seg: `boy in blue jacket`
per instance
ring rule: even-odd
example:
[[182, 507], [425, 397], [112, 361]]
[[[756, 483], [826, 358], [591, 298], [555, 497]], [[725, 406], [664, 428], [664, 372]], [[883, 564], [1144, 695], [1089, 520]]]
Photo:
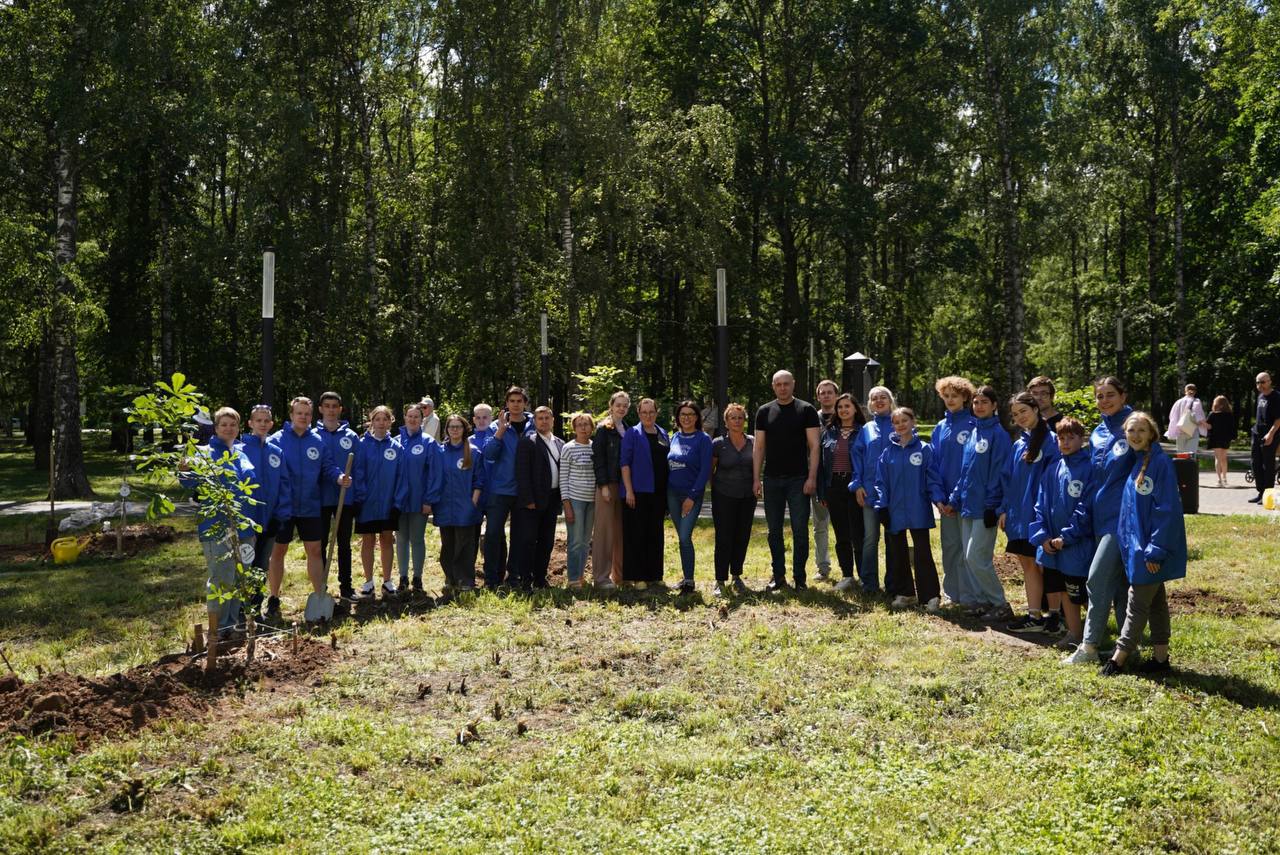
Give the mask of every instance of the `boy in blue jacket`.
[[435, 442], [423, 429], [422, 408], [417, 402], [404, 406], [403, 415], [404, 424], [400, 430], [399, 441], [404, 453], [404, 476], [400, 482], [396, 505], [399, 512], [396, 536], [396, 547], [400, 589], [403, 594], [410, 590], [410, 572], [412, 568], [412, 589], [415, 594], [422, 592], [422, 575], [426, 556], [425, 531], [427, 520], [425, 496]]
[[1159, 445], [1159, 427], [1151, 416], [1142, 412], [1133, 412], [1124, 423], [1126, 440], [1137, 458], [1130, 475], [1124, 482], [1118, 521], [1120, 549], [1129, 585], [1125, 620], [1113, 655], [1099, 670], [1104, 677], [1122, 673], [1127, 657], [1136, 650], [1142, 634], [1149, 621], [1153, 656], [1139, 667], [1145, 673], [1161, 674], [1169, 671], [1170, 616], [1166, 592], [1166, 582], [1186, 577], [1188, 554], [1182, 505], [1173, 463]]
[[1056, 610], [1061, 604], [1066, 620], [1068, 633], [1056, 646], [1069, 650], [1082, 641], [1081, 607], [1087, 603], [1086, 580], [1094, 549], [1094, 543], [1087, 516], [1075, 513], [1092, 487], [1093, 465], [1089, 450], [1084, 447], [1085, 432], [1082, 424], [1073, 417], [1061, 417], [1056, 426], [1061, 458], [1041, 476], [1028, 540], [1037, 548], [1036, 561], [1042, 568], [1046, 589], [1059, 588], [1063, 593], [1049, 598], [1050, 608]]
[[[315, 426], [317, 433], [324, 441], [330, 457], [339, 468], [344, 468], [348, 455], [355, 452], [359, 436], [342, 417], [342, 398], [335, 391], [326, 391], [321, 395], [319, 405], [321, 419]], [[353, 597], [351, 541], [355, 519], [352, 510], [355, 500], [355, 490], [348, 490], [345, 496], [344, 507], [337, 531], [337, 553], [340, 594], [345, 600]], [[322, 554], [327, 563], [330, 531], [336, 514], [340, 489], [336, 483], [326, 481], [322, 486]]]
[[[936, 466], [933, 461], [934, 449], [917, 436], [915, 414], [910, 408], [900, 407], [892, 411], [893, 437], [877, 462], [874, 505], [880, 522], [888, 532], [889, 577], [895, 581], [893, 609], [907, 608], [919, 601], [925, 603], [927, 612], [936, 613], [940, 606], [940, 586], [930, 544], [929, 530], [934, 527], [934, 507], [941, 507], [945, 498]], [[914, 545], [914, 584], [908, 555], [907, 538], [908, 530]]]
[[[255, 538], [253, 566], [266, 576], [278, 529], [283, 520], [291, 515], [292, 500], [288, 469], [284, 462], [283, 453], [276, 438], [271, 435], [274, 424], [271, 408], [269, 404], [257, 404], [252, 408], [249, 420], [250, 432], [241, 436], [240, 441], [258, 476], [261, 487], [254, 498], [258, 500], [252, 507], [251, 515], [262, 528]], [[253, 609], [259, 609], [264, 596], [258, 593], [250, 604]]]
[[500, 412], [496, 428], [483, 449], [487, 498], [484, 543], [484, 567], [486, 587], [495, 588], [503, 584], [514, 587], [519, 578], [518, 567], [512, 569], [508, 564], [515, 564], [522, 558], [515, 551], [508, 555], [505, 527], [517, 502], [517, 487], [515, 474], [516, 452], [520, 437], [536, 435], [533, 420], [526, 411], [528, 396], [523, 387], [513, 386], [506, 392], [506, 408]]

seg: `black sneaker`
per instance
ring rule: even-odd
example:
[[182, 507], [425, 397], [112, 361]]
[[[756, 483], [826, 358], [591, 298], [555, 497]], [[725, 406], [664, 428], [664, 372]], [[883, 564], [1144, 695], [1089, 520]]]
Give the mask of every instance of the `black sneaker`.
[[1056, 636], [1061, 634], [1063, 630], [1059, 613], [1053, 612], [1044, 619], [1044, 626], [1043, 630], [1044, 634]]
[[413, 593], [418, 594], [424, 593], [423, 592], [422, 578], [413, 578], [411, 585]]
[[677, 593], [682, 596], [692, 594], [696, 592], [696, 586], [694, 581], [690, 580], [683, 580], [675, 588]]
[[1045, 619], [1035, 617], [1030, 614], [1024, 614], [1009, 624], [1007, 628], [1012, 632], [1025, 634], [1040, 633], [1044, 632], [1046, 623]]
[[808, 590], [808, 586], [806, 580], [796, 580], [794, 584], [794, 591], [803, 591]]
[[402, 597], [408, 597], [411, 593], [410, 581], [408, 577], [403, 576], [399, 578], [398, 590]]
[[734, 576], [732, 584], [735, 592], [739, 594], [748, 594], [751, 592], [749, 588], [740, 576]]
[[1143, 662], [1137, 669], [1140, 673], [1151, 675], [1167, 674], [1171, 671], [1171, 667], [1169, 659], [1161, 660], [1157, 660], [1153, 657]]
[[1113, 659], [1108, 659], [1099, 669], [1099, 675], [1105, 677], [1113, 677], [1123, 673], [1123, 666], [1118, 663]]
[[1263, 499], [1262, 493], [1256, 496], [1247, 500], [1250, 503], [1261, 504]]
[[781, 593], [790, 590], [790, 586], [786, 582], [775, 579], [771, 579], [764, 589], [765, 593]]
[[340, 599], [349, 603], [354, 602], [357, 598], [356, 592], [351, 588], [344, 588], [340, 590]]
[[265, 620], [280, 620], [282, 616], [281, 613], [281, 607], [279, 598], [271, 595], [268, 599], [265, 615]]

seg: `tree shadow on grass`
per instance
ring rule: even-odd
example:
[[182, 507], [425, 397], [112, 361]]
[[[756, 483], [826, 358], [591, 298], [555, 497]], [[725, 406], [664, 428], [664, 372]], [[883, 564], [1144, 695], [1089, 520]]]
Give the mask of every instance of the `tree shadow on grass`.
[[1171, 672], [1161, 675], [1137, 675], [1160, 683], [1170, 689], [1215, 695], [1246, 709], [1280, 709], [1280, 693], [1242, 676], [1230, 674], [1204, 674], [1175, 667]]

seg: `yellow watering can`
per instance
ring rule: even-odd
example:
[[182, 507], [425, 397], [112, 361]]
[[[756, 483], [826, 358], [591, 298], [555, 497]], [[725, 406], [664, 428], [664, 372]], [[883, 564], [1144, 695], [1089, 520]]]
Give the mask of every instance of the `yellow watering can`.
[[77, 537], [63, 537], [54, 540], [50, 546], [55, 564], [65, 564], [74, 562], [82, 550], [82, 546]]
[[1263, 505], [1266, 510], [1276, 510], [1276, 503], [1275, 488], [1269, 488], [1264, 491], [1263, 500]]

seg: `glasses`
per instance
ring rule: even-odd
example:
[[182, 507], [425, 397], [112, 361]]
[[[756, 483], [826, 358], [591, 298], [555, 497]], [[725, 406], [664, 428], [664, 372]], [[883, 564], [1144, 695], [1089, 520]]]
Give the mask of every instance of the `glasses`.
[[266, 404], [255, 404], [251, 409], [251, 413], [263, 412], [264, 411], [270, 414], [272, 409], [270, 405]]

